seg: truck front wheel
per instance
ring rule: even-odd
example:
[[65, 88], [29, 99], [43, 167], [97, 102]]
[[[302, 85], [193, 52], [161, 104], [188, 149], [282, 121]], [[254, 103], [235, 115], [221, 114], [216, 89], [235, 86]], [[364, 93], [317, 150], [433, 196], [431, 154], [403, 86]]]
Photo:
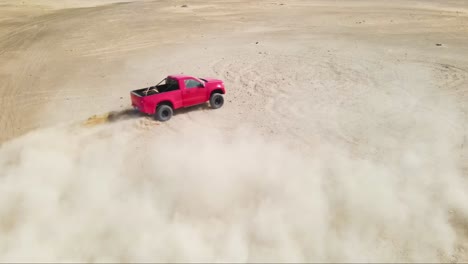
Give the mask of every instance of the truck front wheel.
[[173, 109], [168, 105], [161, 105], [157, 107], [156, 112], [156, 119], [162, 122], [168, 121], [172, 116], [173, 114]]
[[224, 99], [222, 95], [218, 93], [215, 93], [211, 96], [210, 100], [210, 104], [211, 108], [216, 109], [217, 109], [223, 106], [224, 103]]

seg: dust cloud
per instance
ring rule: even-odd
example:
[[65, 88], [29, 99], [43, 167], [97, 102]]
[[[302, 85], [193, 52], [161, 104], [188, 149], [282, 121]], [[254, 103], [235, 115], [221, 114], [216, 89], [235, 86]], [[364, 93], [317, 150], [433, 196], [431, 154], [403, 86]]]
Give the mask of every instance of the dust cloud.
[[133, 262], [154, 261], [167, 262], [220, 261], [239, 262], [384, 261], [388, 262], [407, 261], [425, 262], [456, 261], [466, 239], [463, 234], [464, 227], [456, 220], [467, 216], [466, 181], [463, 177], [453, 146], [459, 143], [456, 135], [441, 137], [440, 133], [446, 133], [436, 121], [415, 130], [420, 137], [419, 145], [402, 151], [395, 157], [379, 161], [352, 157], [347, 150], [323, 143], [305, 156], [279, 142], [272, 143], [251, 130], [238, 130], [228, 137], [220, 131], [194, 126], [166, 133], [143, 131], [134, 119], [86, 127], [66, 125], [36, 131], [2, 145], [0, 151], [0, 262], [48, 261]]

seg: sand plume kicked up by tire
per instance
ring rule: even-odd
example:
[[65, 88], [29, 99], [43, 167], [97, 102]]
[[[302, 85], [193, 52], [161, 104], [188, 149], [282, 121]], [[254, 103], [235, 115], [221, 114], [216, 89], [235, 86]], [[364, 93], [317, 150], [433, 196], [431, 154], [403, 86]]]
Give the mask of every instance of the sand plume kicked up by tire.
[[[148, 137], [133, 119], [86, 128], [64, 126], [34, 132], [3, 145], [0, 151], [0, 261], [137, 261], [185, 262], [190, 261], [409, 261], [450, 261], [457, 257], [464, 242], [459, 220], [466, 216], [466, 182], [457, 168], [456, 159], [450, 155], [450, 139], [444, 145], [427, 143], [421, 148], [408, 148], [399, 158], [383, 163], [350, 158], [346, 153], [331, 146], [317, 145], [314, 151], [304, 156], [278, 143], [267, 142], [253, 131], [236, 131], [229, 139], [220, 131], [193, 126], [180, 129], [191, 133], [172, 132]], [[433, 152], [448, 154], [435, 162]], [[427, 133], [435, 132], [426, 126]]]

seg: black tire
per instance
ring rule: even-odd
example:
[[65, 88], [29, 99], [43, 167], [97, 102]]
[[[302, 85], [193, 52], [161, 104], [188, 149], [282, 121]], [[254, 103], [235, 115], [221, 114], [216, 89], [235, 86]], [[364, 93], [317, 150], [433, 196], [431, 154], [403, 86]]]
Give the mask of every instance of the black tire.
[[156, 119], [162, 122], [168, 121], [172, 116], [173, 114], [173, 108], [168, 105], [161, 105], [157, 107], [156, 112]]
[[222, 95], [223, 94], [215, 93], [213, 95], [212, 93], [210, 100], [210, 104], [211, 108], [216, 109], [217, 109], [223, 106], [224, 102], [224, 99]]

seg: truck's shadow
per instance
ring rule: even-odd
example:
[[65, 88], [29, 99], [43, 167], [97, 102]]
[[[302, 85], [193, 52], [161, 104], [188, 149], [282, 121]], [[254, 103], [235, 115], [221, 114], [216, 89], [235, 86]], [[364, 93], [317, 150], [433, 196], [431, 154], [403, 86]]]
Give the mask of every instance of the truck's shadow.
[[184, 114], [197, 111], [202, 111], [211, 110], [208, 103], [203, 103], [205, 104], [201, 104], [184, 108], [179, 109], [174, 111], [174, 115]]

